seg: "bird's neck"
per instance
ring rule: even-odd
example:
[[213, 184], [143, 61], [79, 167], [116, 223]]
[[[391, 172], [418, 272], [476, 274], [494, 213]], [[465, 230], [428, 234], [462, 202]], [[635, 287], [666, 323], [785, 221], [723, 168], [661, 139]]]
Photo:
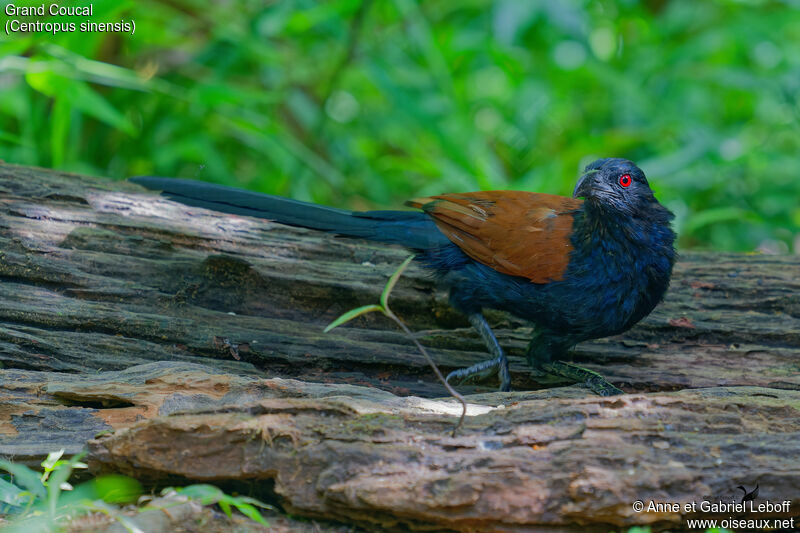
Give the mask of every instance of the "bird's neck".
[[582, 220], [577, 221], [576, 231], [589, 240], [602, 240], [606, 242], [613, 243], [637, 253], [645, 251], [656, 254], [668, 253], [671, 257], [674, 253], [673, 249], [675, 234], [669, 225], [673, 217], [671, 212], [655, 200], [645, 206], [632, 212], [626, 212], [601, 203], [589, 202], [584, 203]]

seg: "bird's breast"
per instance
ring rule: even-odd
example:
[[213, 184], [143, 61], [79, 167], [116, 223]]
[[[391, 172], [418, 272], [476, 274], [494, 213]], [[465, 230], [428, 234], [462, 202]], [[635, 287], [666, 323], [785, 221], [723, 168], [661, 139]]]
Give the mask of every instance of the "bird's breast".
[[563, 291], [572, 296], [573, 307], [566, 312], [567, 322], [571, 322], [571, 327], [583, 329], [592, 334], [599, 332], [604, 336], [625, 331], [648, 314], [663, 297], [668, 286], [675, 254], [673, 246], [674, 234], [669, 227], [650, 227], [641, 221], [630, 220], [626, 221], [609, 221], [605, 224], [585, 225], [583, 234], [578, 233], [573, 241], [574, 247], [565, 279]]

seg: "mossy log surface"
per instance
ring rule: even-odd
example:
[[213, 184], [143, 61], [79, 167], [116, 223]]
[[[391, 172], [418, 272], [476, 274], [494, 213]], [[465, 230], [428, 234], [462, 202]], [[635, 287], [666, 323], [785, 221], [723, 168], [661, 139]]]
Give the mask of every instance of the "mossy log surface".
[[[682, 502], [738, 498], [737, 485], [760, 486], [759, 500], [792, 500], [792, 516], [800, 511], [800, 257], [683, 253], [664, 303], [626, 334], [578, 345], [570, 360], [600, 373], [628, 394], [615, 398], [597, 398], [585, 389], [532, 373], [522, 358], [531, 327], [511, 316], [492, 312], [489, 319], [510, 355], [513, 393], [493, 393], [494, 384], [461, 387], [471, 405], [465, 428], [454, 438], [448, 433], [459, 412], [408, 339], [381, 315], [366, 316], [326, 334], [323, 326], [349, 308], [377, 302], [386, 279], [409, 253], [402, 249], [178, 205], [131, 184], [0, 163], [0, 454], [31, 463], [58, 448], [76, 452], [90, 442], [93, 469], [123, 471], [160, 484], [172, 479], [263, 481], [274, 486], [274, 499], [295, 515], [328, 519], [369, 529], [412, 528], [468, 531], [561, 530], [641, 524], [675, 526], [687, 517], [682, 513], [632, 511], [632, 501]], [[422, 268], [410, 267], [392, 294], [392, 308], [410, 325], [444, 372], [487, 358], [481, 342]]]

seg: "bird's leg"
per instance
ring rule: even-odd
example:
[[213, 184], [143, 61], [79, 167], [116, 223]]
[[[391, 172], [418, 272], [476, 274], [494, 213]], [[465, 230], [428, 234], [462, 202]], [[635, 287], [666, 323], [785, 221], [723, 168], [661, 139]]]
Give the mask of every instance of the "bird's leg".
[[553, 356], [557, 357], [566, 351], [573, 343], [556, 335], [543, 330], [536, 330], [527, 350], [528, 361], [531, 366], [551, 374], [567, 378], [578, 383], [582, 383], [599, 396], [609, 396], [623, 394], [623, 391], [611, 384], [598, 373], [573, 364], [557, 360], [553, 361]]
[[462, 382], [470, 378], [478, 376], [480, 380], [485, 379], [496, 373], [499, 373], [501, 391], [510, 391], [510, 376], [507, 359], [488, 323], [481, 313], [477, 312], [468, 315], [469, 321], [479, 334], [494, 358], [471, 366], [467, 368], [456, 370], [450, 373], [446, 378], [448, 382], [452, 379], [458, 379]]

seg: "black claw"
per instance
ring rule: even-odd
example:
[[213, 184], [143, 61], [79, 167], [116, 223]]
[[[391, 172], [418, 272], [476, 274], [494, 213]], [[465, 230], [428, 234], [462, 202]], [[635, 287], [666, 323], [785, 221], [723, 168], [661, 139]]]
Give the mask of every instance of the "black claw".
[[624, 391], [616, 387], [603, 378], [600, 374], [573, 364], [558, 361], [543, 366], [547, 371], [553, 374], [568, 378], [578, 383], [582, 383], [590, 389], [596, 394], [602, 397], [624, 394]]
[[446, 376], [445, 381], [449, 383], [452, 377], [460, 380], [458, 384], [461, 384], [470, 379], [479, 376], [483, 379], [487, 379], [496, 373], [500, 372], [501, 381], [500, 390], [506, 392], [510, 390], [510, 376], [508, 370], [508, 364], [504, 355], [496, 358], [478, 363], [469, 367], [452, 371]]
[[624, 391], [612, 385], [611, 386], [601, 390], [595, 389], [591, 389], [598, 394], [603, 397], [607, 397], [624, 394]]
[[[465, 369], [458, 370], [451, 374], [460, 373], [468, 378], [472, 377], [479, 374], [484, 374], [481, 379], [486, 379], [497, 373], [499, 374], [501, 391], [510, 391], [510, 377], [507, 359], [488, 323], [481, 313], [477, 312], [468, 316], [470, 322], [481, 337], [486, 345], [488, 350], [496, 358], [482, 362]], [[485, 372], [488, 370], [493, 370], [490, 372]]]

